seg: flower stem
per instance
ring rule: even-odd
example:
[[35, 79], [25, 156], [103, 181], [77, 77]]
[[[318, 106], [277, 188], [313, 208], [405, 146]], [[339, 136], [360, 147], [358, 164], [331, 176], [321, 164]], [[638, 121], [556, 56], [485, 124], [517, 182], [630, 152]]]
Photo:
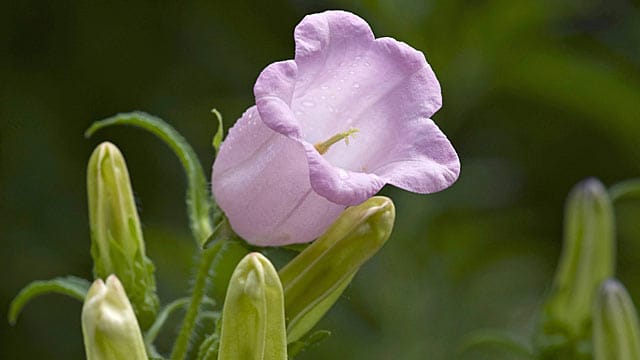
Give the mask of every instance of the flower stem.
[[183, 322], [181, 329], [174, 345], [171, 357], [172, 360], [184, 360], [188, 351], [190, 339], [195, 327], [202, 302], [207, 291], [209, 272], [216, 257], [222, 247], [223, 243], [222, 238], [211, 247], [203, 251], [194, 285], [190, 303]]

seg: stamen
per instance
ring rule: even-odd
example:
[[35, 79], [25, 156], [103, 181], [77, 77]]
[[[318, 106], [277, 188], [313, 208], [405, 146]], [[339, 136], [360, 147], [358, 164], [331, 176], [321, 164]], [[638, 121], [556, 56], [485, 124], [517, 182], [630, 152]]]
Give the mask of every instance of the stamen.
[[340, 141], [344, 139], [346, 145], [349, 145], [349, 137], [351, 136], [355, 137], [354, 134], [360, 131], [356, 128], [351, 128], [344, 132], [339, 133], [331, 137], [325, 141], [314, 144], [314, 146], [320, 154], [324, 154], [328, 151], [331, 146]]

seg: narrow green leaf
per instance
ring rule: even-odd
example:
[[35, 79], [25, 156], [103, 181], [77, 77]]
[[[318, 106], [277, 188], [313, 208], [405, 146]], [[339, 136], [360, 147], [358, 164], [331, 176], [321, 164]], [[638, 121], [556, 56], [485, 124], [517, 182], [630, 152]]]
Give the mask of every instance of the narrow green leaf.
[[524, 344], [514, 339], [512, 335], [501, 331], [485, 329], [476, 331], [466, 336], [460, 345], [459, 352], [461, 354], [476, 348], [482, 348], [489, 347], [502, 350], [516, 356], [528, 359], [534, 359], [535, 357], [531, 349]]
[[158, 315], [155, 321], [146, 333], [144, 337], [145, 343], [148, 348], [152, 345], [160, 331], [162, 327], [170, 315], [174, 312], [180, 309], [184, 308], [189, 304], [190, 298], [182, 298], [174, 301], [164, 307]]
[[202, 168], [194, 151], [184, 138], [172, 127], [161, 119], [143, 112], [121, 113], [109, 118], [93, 123], [85, 133], [85, 137], [90, 137], [97, 131], [103, 128], [114, 125], [128, 125], [138, 127], [153, 133], [170, 147], [180, 160], [188, 178], [187, 205], [191, 229], [199, 245], [206, 241], [212, 233], [211, 212], [215, 208], [213, 199], [208, 190], [207, 182]]
[[197, 360], [217, 360], [218, 358], [219, 340], [219, 336], [217, 331], [209, 336], [203, 341], [201, 345], [197, 356]]
[[216, 151], [217, 152], [223, 139], [224, 129], [223, 123], [222, 116], [218, 110], [214, 108], [211, 111], [216, 117], [218, 125], [216, 132], [213, 138], [212, 143], [213, 146]]
[[317, 345], [326, 339], [331, 335], [331, 332], [327, 330], [319, 330], [305, 336], [305, 337], [288, 345], [288, 353], [289, 359], [294, 359], [298, 355], [309, 348]]
[[621, 199], [631, 198], [635, 198], [640, 199], [640, 178], [632, 179], [621, 182], [614, 185], [609, 189], [609, 193], [613, 203]]
[[52, 293], [56, 293], [66, 295], [79, 300], [83, 301], [90, 286], [90, 282], [84, 279], [72, 276], [43, 281], [34, 281], [21, 290], [11, 303], [8, 318], [10, 324], [14, 325], [23, 307], [32, 299], [41, 295]]

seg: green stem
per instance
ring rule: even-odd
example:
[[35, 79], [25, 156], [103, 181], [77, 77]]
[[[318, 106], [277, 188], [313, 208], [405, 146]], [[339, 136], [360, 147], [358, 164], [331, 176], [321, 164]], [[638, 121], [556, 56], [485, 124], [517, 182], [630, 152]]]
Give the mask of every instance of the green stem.
[[180, 331], [175, 343], [171, 356], [171, 360], [181, 360], [185, 359], [189, 346], [189, 340], [194, 330], [203, 300], [207, 291], [209, 272], [216, 257], [222, 247], [224, 241], [221, 239], [211, 247], [203, 251], [203, 252], [192, 293], [191, 300]]
[[611, 198], [613, 202], [615, 202], [622, 198], [631, 198], [636, 197], [640, 198], [640, 178], [635, 178], [637, 179], [632, 179], [621, 182], [614, 185], [609, 189], [609, 193]]

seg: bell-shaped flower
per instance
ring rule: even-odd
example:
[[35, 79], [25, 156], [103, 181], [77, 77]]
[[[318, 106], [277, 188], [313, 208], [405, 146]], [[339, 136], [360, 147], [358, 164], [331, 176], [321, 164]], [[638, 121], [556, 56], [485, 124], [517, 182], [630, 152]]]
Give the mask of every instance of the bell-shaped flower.
[[295, 30], [295, 59], [270, 64], [260, 75], [254, 87], [256, 106], [247, 110], [229, 133], [213, 166], [213, 191], [220, 207], [227, 215], [234, 230], [249, 242], [258, 245], [278, 245], [309, 242], [321, 234], [347, 206], [359, 204], [375, 194], [387, 183], [413, 192], [426, 193], [437, 192], [451, 185], [458, 178], [459, 160], [449, 141], [430, 118], [441, 107], [441, 93], [439, 83], [423, 54], [404, 43], [390, 38], [375, 38], [368, 24], [356, 15], [342, 11], [329, 11], [305, 17]]
[[119, 360], [123, 359], [140, 360], [147, 360], [144, 341], [133, 310], [122, 285], [114, 274], [107, 278], [106, 283], [99, 279], [94, 282], [87, 293], [82, 312], [82, 328], [87, 360]]

